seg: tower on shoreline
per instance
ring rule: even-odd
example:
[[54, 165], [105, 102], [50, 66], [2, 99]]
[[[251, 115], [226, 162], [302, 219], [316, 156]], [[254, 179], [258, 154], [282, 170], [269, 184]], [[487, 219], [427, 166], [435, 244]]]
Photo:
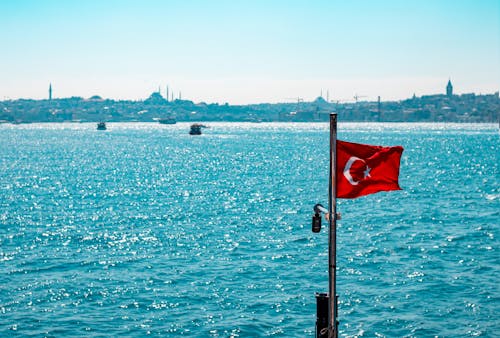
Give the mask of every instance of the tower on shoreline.
[[49, 100], [52, 100], [52, 87], [50, 82], [49, 85]]
[[446, 96], [451, 97], [453, 96], [453, 87], [451, 83], [451, 82], [450, 78], [446, 87]]

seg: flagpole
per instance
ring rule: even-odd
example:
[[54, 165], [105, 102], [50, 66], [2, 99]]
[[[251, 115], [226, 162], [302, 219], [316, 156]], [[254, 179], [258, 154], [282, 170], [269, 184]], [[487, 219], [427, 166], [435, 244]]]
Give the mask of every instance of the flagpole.
[[336, 280], [336, 222], [337, 218], [336, 205], [336, 172], [337, 160], [336, 156], [337, 126], [337, 113], [330, 113], [330, 164], [329, 187], [329, 317], [328, 338], [338, 338], [337, 311]]

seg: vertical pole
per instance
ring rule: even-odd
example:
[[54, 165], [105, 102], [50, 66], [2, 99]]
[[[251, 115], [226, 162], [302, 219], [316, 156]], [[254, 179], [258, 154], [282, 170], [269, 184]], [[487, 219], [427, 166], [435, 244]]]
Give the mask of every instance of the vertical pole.
[[336, 173], [337, 159], [336, 152], [337, 130], [337, 114], [331, 112], [330, 117], [330, 164], [329, 187], [329, 317], [328, 338], [338, 338], [337, 313], [336, 280], [336, 220], [337, 216], [336, 207], [336, 194], [337, 190], [336, 185]]

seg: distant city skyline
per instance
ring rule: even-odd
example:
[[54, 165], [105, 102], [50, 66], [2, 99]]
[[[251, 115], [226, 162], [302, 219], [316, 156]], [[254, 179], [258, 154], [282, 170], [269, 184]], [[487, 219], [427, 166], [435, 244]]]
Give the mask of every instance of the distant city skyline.
[[[321, 90], [319, 95], [310, 99], [301, 97], [287, 98], [282, 101], [276, 102], [254, 102], [257, 103], [282, 103], [299, 101], [297, 102], [311, 102], [321, 97], [326, 101], [331, 103], [340, 102], [345, 103], [363, 101], [397, 101], [397, 99], [387, 100], [383, 100], [379, 95], [375, 99], [364, 96], [355, 94], [351, 99], [337, 99], [334, 97], [330, 97], [329, 90], [325, 91]], [[136, 99], [139, 100], [144, 100], [158, 94], [168, 101], [181, 100], [187, 100], [192, 101], [195, 103], [203, 102], [208, 103], [214, 103], [216, 102], [196, 101], [182, 97], [182, 92], [174, 93], [168, 85], [163, 88], [160, 85], [156, 90], [152, 91], [147, 97]], [[444, 95], [450, 97], [454, 95], [469, 94], [475, 94], [479, 95], [490, 94], [499, 95], [499, 91], [491, 93], [478, 93], [474, 92], [460, 93], [455, 93], [454, 90], [451, 79], [448, 79], [446, 86], [442, 92], [430, 93], [423, 94], [419, 96], [427, 96]], [[80, 97], [84, 99], [91, 99], [95, 98], [106, 99], [114, 99], [105, 97], [95, 93], [94, 95], [87, 97], [76, 95], [69, 97], [58, 97], [61, 99], [75, 97]], [[42, 100], [46, 99], [50, 100], [54, 99], [53, 94], [52, 83], [49, 83], [48, 92], [48, 97], [44, 98], [38, 98]], [[132, 100], [129, 98], [120, 98], [120, 100]], [[403, 97], [399, 99], [401, 100], [407, 99], [411, 97]], [[33, 99], [31, 98], [22, 98], [25, 99]], [[416, 96], [415, 92], [412, 96]]]
[[446, 93], [445, 86], [450, 78], [454, 93], [494, 93], [500, 90], [500, 3], [493, 0], [474, 1], [426, 0], [411, 2], [392, 0], [363, 1], [357, 0], [346, 2], [321, 0], [315, 1], [204, 1], [116, 0], [102, 1], [20, 0], [0, 3], [0, 39], [2, 46], [0, 56], [0, 100], [24, 98], [46, 99], [50, 83], [53, 98], [99, 95], [104, 98], [141, 100], [146, 98], [159, 87], [164, 97], [168, 85], [170, 93], [195, 102], [212, 102], [238, 104], [290, 102], [298, 98], [308, 101], [328, 92], [329, 100], [354, 101], [355, 96], [362, 100], [397, 100], [417, 96]]

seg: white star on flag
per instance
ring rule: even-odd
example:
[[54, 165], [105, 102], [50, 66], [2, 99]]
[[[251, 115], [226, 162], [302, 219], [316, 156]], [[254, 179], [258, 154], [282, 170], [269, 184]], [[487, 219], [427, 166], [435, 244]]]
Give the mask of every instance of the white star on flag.
[[364, 178], [371, 177], [370, 173], [371, 169], [370, 167], [366, 166], [366, 170], [364, 172]]

